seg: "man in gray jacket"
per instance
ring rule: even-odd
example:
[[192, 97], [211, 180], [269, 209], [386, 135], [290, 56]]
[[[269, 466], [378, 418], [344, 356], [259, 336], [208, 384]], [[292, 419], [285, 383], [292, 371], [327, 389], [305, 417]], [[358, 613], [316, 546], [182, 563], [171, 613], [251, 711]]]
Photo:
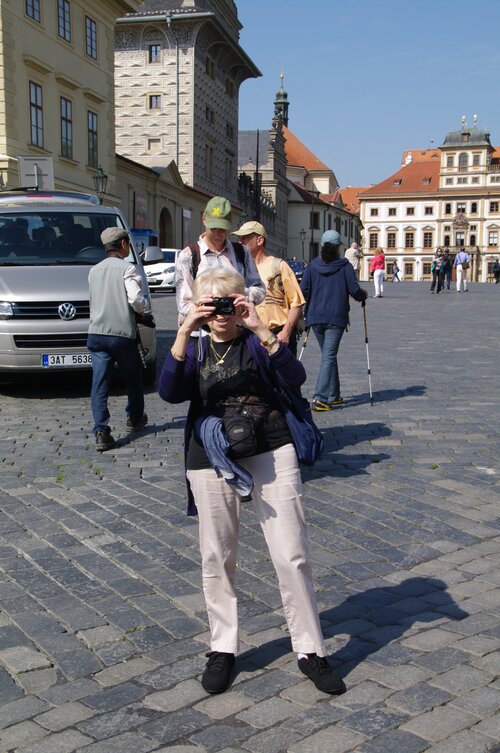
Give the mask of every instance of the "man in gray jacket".
[[90, 321], [87, 345], [92, 354], [92, 365], [93, 373], [91, 395], [91, 403], [94, 422], [93, 431], [96, 437], [96, 451], [101, 452], [113, 448], [115, 443], [109, 428], [108, 396], [114, 367], [117, 362], [126, 385], [128, 400], [126, 411], [128, 418], [126, 426], [128, 432], [137, 431], [147, 424], [147, 416], [144, 412], [144, 399], [142, 367], [137, 345], [136, 314], [143, 318], [148, 303], [141, 286], [141, 278], [133, 265], [125, 261], [130, 251], [130, 239], [127, 230], [117, 227], [108, 227], [100, 235], [106, 252], [106, 259], [93, 267], [89, 274], [90, 302]]

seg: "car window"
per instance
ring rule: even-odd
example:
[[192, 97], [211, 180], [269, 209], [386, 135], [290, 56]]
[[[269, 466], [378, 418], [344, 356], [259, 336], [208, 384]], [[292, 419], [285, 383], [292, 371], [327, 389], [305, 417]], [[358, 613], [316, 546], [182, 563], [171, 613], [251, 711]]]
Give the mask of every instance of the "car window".
[[[91, 213], [80, 210], [65, 212], [50, 209], [37, 212], [18, 212], [12, 211], [0, 214], [0, 265], [28, 266], [63, 265], [93, 265], [106, 257], [100, 239], [101, 232], [107, 227], [113, 226], [124, 227], [118, 214]], [[130, 260], [135, 261], [131, 252]]]
[[175, 250], [163, 250], [163, 253], [164, 261], [170, 263], [175, 263], [176, 258], [176, 254]]

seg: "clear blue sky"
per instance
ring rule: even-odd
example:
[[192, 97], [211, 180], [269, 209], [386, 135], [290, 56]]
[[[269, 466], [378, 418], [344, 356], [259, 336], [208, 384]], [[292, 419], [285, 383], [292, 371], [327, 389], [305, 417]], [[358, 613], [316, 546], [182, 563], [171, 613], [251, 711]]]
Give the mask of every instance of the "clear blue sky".
[[379, 182], [399, 169], [402, 150], [407, 149], [441, 145], [447, 132], [459, 129], [461, 116], [465, 114], [471, 126], [474, 112], [478, 114], [478, 127], [490, 130], [492, 145], [500, 146], [500, 0], [295, 0], [236, 0], [240, 20], [244, 27], [240, 36], [241, 45], [264, 75], [258, 79], [245, 81], [240, 90], [240, 129], [270, 129], [281, 67], [285, 75], [285, 86], [290, 101], [289, 126], [293, 133], [335, 172], [340, 185], [368, 185]]

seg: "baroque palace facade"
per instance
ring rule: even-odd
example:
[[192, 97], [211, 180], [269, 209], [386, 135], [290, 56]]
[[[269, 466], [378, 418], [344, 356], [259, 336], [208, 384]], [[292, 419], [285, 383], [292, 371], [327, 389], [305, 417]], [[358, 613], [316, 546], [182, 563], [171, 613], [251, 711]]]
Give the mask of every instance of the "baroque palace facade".
[[387, 274], [391, 271], [393, 260], [397, 261], [402, 279], [413, 281], [430, 279], [432, 260], [437, 247], [448, 248], [453, 255], [462, 247], [468, 252], [472, 259], [470, 279], [485, 282], [493, 280], [492, 267], [499, 256], [500, 210], [500, 148], [491, 146], [489, 133], [478, 128], [474, 115], [474, 126], [468, 126], [463, 117], [461, 130], [449, 132], [439, 149], [404, 151], [400, 170], [385, 180], [359, 193], [360, 213], [363, 226], [363, 260], [362, 279], [369, 279], [369, 263], [377, 248], [381, 247], [386, 254]]

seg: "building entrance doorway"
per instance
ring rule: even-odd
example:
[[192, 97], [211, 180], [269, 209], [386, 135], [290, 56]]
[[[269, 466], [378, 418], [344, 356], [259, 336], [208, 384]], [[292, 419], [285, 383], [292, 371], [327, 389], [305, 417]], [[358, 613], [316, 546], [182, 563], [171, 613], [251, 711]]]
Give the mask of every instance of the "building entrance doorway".
[[165, 206], [160, 213], [159, 225], [160, 247], [165, 248], [175, 248], [172, 218], [168, 209]]

